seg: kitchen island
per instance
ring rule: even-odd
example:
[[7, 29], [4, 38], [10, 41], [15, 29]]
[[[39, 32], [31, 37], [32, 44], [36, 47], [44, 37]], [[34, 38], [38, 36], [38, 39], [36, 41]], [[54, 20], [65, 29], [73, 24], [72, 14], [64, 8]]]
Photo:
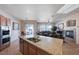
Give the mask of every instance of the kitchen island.
[[19, 37], [20, 39], [20, 52], [25, 55], [62, 55], [62, 51], [63, 39], [53, 38], [52, 37], [40, 36], [40, 41], [36, 42], [31, 41], [27, 39], [27, 36], [21, 36]]

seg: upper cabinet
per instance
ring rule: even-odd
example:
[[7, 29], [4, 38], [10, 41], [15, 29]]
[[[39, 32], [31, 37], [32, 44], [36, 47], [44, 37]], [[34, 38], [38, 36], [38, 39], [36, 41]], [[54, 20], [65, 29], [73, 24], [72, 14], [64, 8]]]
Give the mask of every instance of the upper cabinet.
[[4, 16], [0, 16], [0, 25], [5, 26], [9, 26], [11, 24], [11, 20]]
[[6, 26], [6, 17], [2, 16], [0, 16], [0, 25]]

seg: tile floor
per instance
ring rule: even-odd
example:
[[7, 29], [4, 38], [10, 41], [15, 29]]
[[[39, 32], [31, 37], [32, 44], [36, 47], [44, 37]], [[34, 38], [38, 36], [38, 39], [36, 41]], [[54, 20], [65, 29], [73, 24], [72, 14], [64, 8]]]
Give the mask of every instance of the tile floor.
[[0, 55], [21, 55], [21, 53], [19, 51], [19, 40], [15, 40], [17, 41], [13, 41], [10, 46], [10, 47], [7, 48], [0, 52]]
[[63, 44], [63, 55], [79, 55], [79, 45], [76, 44], [72, 42], [73, 43], [67, 43], [67, 42]]

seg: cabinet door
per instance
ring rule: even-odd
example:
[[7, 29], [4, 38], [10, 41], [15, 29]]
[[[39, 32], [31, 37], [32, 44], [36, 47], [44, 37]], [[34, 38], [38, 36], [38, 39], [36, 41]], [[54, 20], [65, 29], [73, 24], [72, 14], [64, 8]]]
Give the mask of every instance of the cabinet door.
[[41, 49], [37, 48], [37, 55], [50, 55], [50, 54], [46, 52]]
[[36, 49], [36, 47], [34, 45], [30, 44], [29, 45], [29, 55], [36, 55], [37, 54]]
[[23, 39], [20, 38], [20, 52], [23, 54], [24, 51], [22, 50], [24, 49], [23, 46]]
[[24, 55], [28, 55], [29, 54], [28, 49], [28, 42], [24, 41]]
[[0, 16], [0, 25], [6, 26], [7, 21], [6, 23], [6, 17], [2, 16]]

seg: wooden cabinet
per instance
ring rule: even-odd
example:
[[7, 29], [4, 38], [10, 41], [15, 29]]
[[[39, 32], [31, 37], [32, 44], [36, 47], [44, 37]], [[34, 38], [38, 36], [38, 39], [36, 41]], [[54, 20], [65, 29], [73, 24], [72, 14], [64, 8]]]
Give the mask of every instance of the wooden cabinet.
[[21, 38], [20, 39], [20, 52], [25, 55], [26, 55], [30, 54], [28, 52], [28, 43], [26, 41]]
[[30, 54], [29, 53], [28, 42], [24, 41], [24, 47], [23, 45], [24, 50], [23, 48], [24, 51], [23, 54], [26, 55]]
[[25, 55], [50, 55], [50, 54], [43, 50], [30, 43], [29, 43], [21, 38], [20, 39], [20, 52]]
[[0, 16], [0, 25], [5, 26], [7, 26], [11, 25], [11, 20], [10, 19], [3, 16]]
[[6, 17], [2, 16], [0, 16], [0, 17], [0, 25], [6, 26], [6, 20], [7, 22]]
[[51, 55], [49, 54], [45, 51], [39, 48], [37, 48], [37, 55]]
[[22, 38], [20, 38], [20, 51], [23, 55], [24, 53], [24, 51], [23, 48], [24, 50], [23, 46], [24, 42]]
[[31, 44], [29, 44], [29, 55], [36, 55], [37, 53], [36, 48], [37, 47]]

